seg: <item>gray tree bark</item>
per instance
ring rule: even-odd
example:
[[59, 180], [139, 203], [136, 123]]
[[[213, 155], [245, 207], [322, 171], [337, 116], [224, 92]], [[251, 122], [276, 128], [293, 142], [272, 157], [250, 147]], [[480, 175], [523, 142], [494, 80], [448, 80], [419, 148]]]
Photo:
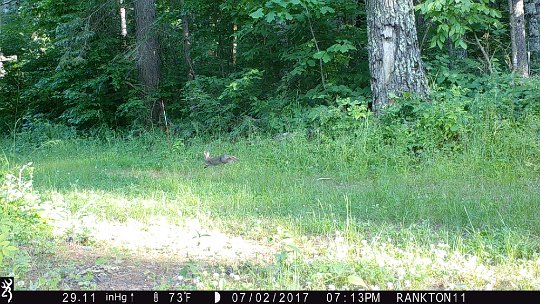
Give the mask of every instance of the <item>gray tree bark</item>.
[[525, 7], [526, 18], [528, 25], [528, 37], [530, 56], [530, 63], [540, 63], [540, 32], [539, 28], [540, 12], [540, 0], [529, 0]]
[[153, 30], [153, 25], [155, 21], [156, 11], [155, 0], [134, 0], [134, 9], [136, 25], [137, 55], [137, 66], [139, 74], [139, 79], [143, 86], [144, 96], [147, 101], [148, 105], [151, 110], [151, 117], [153, 122], [157, 122], [159, 118], [164, 112], [164, 103], [156, 100], [150, 95], [155, 92], [159, 85], [160, 81], [160, 70], [159, 43], [157, 35]]
[[188, 80], [195, 80], [195, 72], [191, 55], [191, 43], [189, 27], [189, 12], [185, 9], [185, 5], [184, 0], [180, 0], [181, 12], [182, 27], [183, 35], [183, 42], [184, 56], [187, 68], [187, 76]]
[[371, 74], [371, 86], [373, 98], [373, 110], [378, 111], [386, 105], [393, 102], [390, 97], [391, 93], [399, 96], [406, 91], [421, 97], [426, 97], [428, 90], [427, 83], [420, 54], [414, 17], [414, 9], [412, 0], [366, 0], [369, 65]]
[[524, 4], [524, 0], [508, 0], [510, 13], [510, 20], [512, 52], [512, 63], [513, 71], [524, 77], [529, 77], [529, 68], [525, 29]]
[[[19, 5], [19, 1], [15, 0], [8, 1], [4, 0], [0, 0], [0, 34], [2, 31], [3, 25], [8, 22], [6, 17], [11, 13], [17, 10]], [[3, 62], [18, 60], [16, 55], [5, 57], [2, 51], [2, 47], [0, 44], [0, 78], [5, 77], [6, 73]]]

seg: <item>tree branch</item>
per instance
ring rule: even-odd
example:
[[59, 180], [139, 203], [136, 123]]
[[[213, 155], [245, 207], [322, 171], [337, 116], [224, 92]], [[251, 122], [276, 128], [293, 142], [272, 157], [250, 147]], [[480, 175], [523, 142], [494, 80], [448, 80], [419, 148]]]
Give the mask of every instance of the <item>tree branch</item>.
[[473, 32], [476, 44], [478, 46], [486, 61], [487, 66], [490, 73], [491, 74], [493, 74], [494, 73], [490, 58], [483, 46], [481, 44], [480, 40], [476, 34], [477, 33]]
[[424, 49], [423, 48], [424, 43], [426, 39], [430, 29], [431, 29], [431, 25], [434, 23], [431, 21], [430, 20], [426, 27], [424, 33], [423, 37], [420, 44], [420, 50]]
[[[315, 35], [311, 20], [309, 11], [307, 6], [305, 6], [306, 12], [307, 17], [310, 28], [311, 33], [314, 41], [317, 52], [320, 52], [319, 46]], [[321, 78], [321, 82], [324, 89], [326, 87], [325, 82], [325, 77], [323, 67], [323, 63], [322, 59], [323, 58], [319, 59], [320, 72]]]
[[3, 6], [4, 6], [16, 1], [18, 0], [9, 0], [0, 4]]

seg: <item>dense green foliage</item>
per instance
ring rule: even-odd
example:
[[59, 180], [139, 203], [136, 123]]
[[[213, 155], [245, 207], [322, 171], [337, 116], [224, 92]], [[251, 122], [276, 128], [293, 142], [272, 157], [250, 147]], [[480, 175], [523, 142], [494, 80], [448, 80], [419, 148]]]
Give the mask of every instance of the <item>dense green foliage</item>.
[[[162, 80], [158, 98], [165, 101], [174, 133], [185, 138], [195, 135], [228, 133], [244, 136], [254, 132], [277, 133], [299, 129], [343, 129], [346, 125], [353, 128], [368, 116], [369, 80], [367, 60], [365, 12], [363, 2], [312, 0], [272, 0], [261, 3], [250, 1], [225, 0], [221, 1], [185, 1], [185, 7], [180, 7], [181, 1], [159, 1], [157, 19], [154, 29], [161, 41]], [[4, 132], [43, 128], [47, 124], [62, 124], [78, 132], [94, 134], [109, 130], [138, 132], [144, 127], [149, 110], [142, 99], [135, 63], [136, 49], [131, 3], [127, 1], [128, 13], [128, 36], [121, 37], [119, 8], [116, 1], [22, 1], [18, 9], [4, 14], [0, 40], [3, 54], [18, 54], [18, 61], [5, 63], [8, 75], [0, 80], [0, 123]], [[509, 38], [504, 6], [501, 1], [452, 1], [430, 0], [418, 4], [418, 29], [430, 78], [436, 85], [434, 100], [443, 100], [447, 91], [459, 91], [472, 100], [482, 99], [498, 85], [498, 96], [513, 96], [518, 108], [534, 102], [535, 96], [527, 89], [516, 88], [511, 78], [482, 77], [488, 69], [479, 47], [484, 47], [491, 57], [489, 63], [496, 71], [504, 73], [507, 69], [503, 63], [508, 55], [507, 42]], [[197, 78], [188, 83], [183, 50], [182, 17], [189, 21], [193, 63]], [[454, 97], [458, 104], [449, 106], [454, 108], [468, 102]], [[537, 81], [533, 80], [523, 86], [535, 86]], [[411, 107], [412, 103], [406, 102], [398, 107]]]

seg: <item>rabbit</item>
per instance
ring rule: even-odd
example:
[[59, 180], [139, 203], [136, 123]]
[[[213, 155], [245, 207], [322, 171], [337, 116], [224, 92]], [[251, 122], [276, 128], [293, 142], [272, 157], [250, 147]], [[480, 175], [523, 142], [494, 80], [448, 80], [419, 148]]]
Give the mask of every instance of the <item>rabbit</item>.
[[224, 154], [220, 156], [216, 157], [210, 157], [209, 151], [205, 151], [204, 154], [204, 158], [205, 168], [209, 166], [214, 166], [223, 164], [227, 164], [239, 160], [237, 157], [230, 155]]

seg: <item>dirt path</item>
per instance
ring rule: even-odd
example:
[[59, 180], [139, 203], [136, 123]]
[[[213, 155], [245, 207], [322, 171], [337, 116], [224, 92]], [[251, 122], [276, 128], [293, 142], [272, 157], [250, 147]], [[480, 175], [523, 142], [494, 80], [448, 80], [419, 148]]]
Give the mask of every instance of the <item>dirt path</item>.
[[[100, 221], [93, 217], [84, 217], [76, 231], [85, 231], [84, 238], [80, 235], [68, 238], [58, 246], [59, 251], [49, 258], [48, 264], [54, 268], [65, 267], [67, 272], [64, 276], [61, 288], [109, 290], [136, 290], [169, 289], [183, 287], [201, 287], [201, 277], [208, 277], [222, 285], [224, 280], [240, 280], [239, 276], [235, 274], [241, 266], [270, 263], [279, 248], [260, 242], [226, 234], [219, 231], [206, 228], [197, 220], [188, 220], [181, 226], [169, 224], [165, 219], [151, 221], [158, 224], [147, 225], [133, 220], [122, 223]], [[72, 229], [73, 222], [56, 221], [55, 234], [65, 237], [67, 229]], [[29, 275], [32, 281], [47, 275], [39, 267]]]

